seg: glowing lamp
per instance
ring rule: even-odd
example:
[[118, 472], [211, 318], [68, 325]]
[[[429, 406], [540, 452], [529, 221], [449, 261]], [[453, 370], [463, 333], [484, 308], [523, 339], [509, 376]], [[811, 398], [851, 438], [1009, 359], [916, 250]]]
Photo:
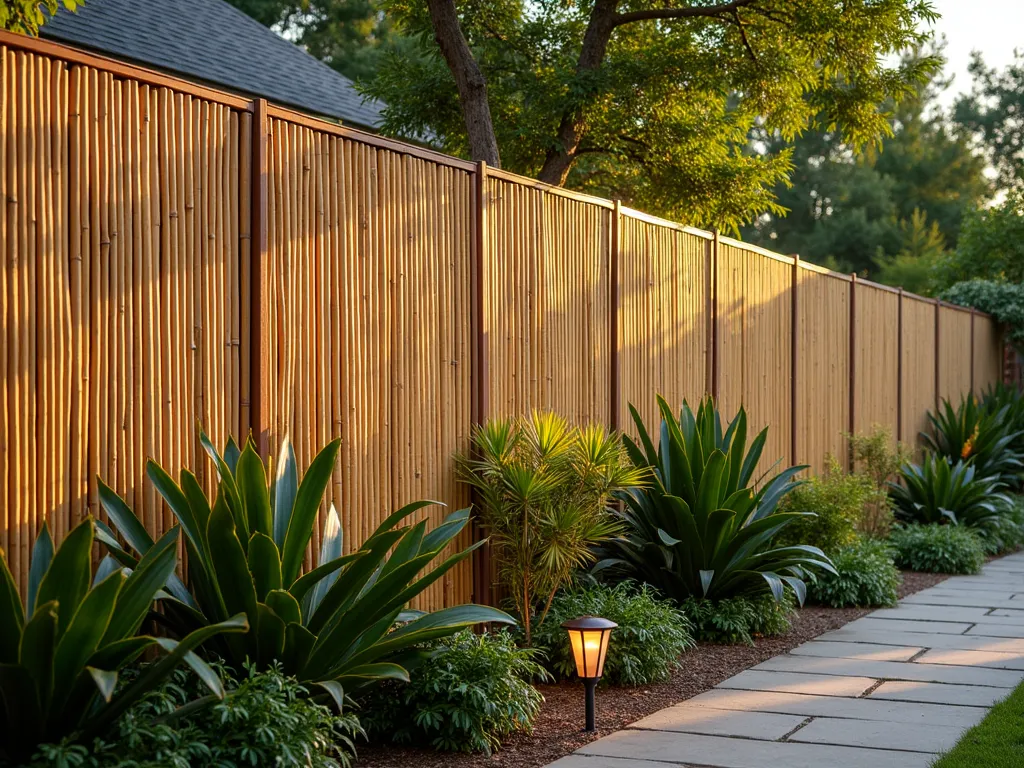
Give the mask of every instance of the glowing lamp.
[[599, 617], [585, 616], [563, 623], [562, 627], [567, 630], [575, 662], [578, 676], [584, 681], [586, 696], [586, 731], [591, 732], [595, 731], [595, 689], [602, 675], [611, 632], [618, 624]]

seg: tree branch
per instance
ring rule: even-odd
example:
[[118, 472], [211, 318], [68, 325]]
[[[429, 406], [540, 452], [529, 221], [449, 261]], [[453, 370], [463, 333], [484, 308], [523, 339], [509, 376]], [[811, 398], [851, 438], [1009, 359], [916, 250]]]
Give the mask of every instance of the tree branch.
[[661, 8], [640, 10], [616, 15], [615, 20], [615, 27], [644, 20], [661, 20], [706, 17], [719, 17], [733, 13], [738, 9], [753, 4], [757, 0], [731, 0], [733, 1], [713, 6], [674, 8]]

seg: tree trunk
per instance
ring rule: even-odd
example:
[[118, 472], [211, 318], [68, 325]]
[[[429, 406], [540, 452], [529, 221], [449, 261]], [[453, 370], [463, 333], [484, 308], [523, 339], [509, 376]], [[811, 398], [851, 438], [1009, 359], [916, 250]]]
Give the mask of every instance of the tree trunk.
[[428, 0], [428, 6], [435, 37], [444, 58], [456, 81], [462, 111], [467, 131], [472, 160], [483, 161], [494, 167], [500, 167], [500, 157], [488, 101], [486, 80], [473, 55], [460, 27], [454, 0]]

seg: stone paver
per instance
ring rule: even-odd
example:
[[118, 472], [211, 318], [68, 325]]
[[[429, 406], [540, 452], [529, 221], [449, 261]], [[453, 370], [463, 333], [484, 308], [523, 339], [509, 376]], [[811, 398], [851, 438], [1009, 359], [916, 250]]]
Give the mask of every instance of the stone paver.
[[986, 564], [978, 576], [954, 577], [901, 601], [897, 607], [878, 610], [723, 681], [714, 689], [653, 714], [617, 733], [612, 733], [551, 764], [550, 768], [761, 768], [766, 764], [797, 768], [925, 768], [1024, 679], [1024, 553]]

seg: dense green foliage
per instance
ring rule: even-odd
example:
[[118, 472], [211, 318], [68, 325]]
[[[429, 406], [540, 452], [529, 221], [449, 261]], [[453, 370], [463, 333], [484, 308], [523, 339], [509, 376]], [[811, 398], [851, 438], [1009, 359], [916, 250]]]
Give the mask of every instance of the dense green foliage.
[[790, 618], [794, 613], [795, 604], [791, 594], [786, 592], [781, 601], [776, 601], [770, 594], [753, 597], [737, 597], [714, 600], [689, 597], [681, 604], [681, 608], [693, 624], [697, 639], [704, 642], [752, 645], [755, 637], [773, 636], [783, 634], [790, 629]]
[[630, 466], [617, 436], [596, 425], [578, 429], [553, 413], [535, 413], [529, 418], [493, 419], [473, 431], [474, 456], [458, 457], [456, 465], [461, 479], [480, 493], [480, 518], [489, 535], [498, 573], [523, 621], [527, 646], [531, 642], [534, 612], [539, 603], [544, 604], [536, 624], [543, 624], [557, 589], [568, 581], [576, 570], [594, 563], [593, 547], [615, 536], [621, 529], [609, 508], [614, 493], [646, 482], [647, 472]]
[[[765, 155], [747, 151], [748, 133], [756, 123], [788, 140], [812, 125], [839, 129], [854, 146], [875, 140], [889, 130], [887, 114], [877, 105], [904, 96], [936, 63], [931, 58], [887, 66], [888, 55], [924, 41], [921, 24], [934, 17], [930, 4], [917, 0], [856, 0], [838, 5], [830, 0], [757, 0], [741, 4], [671, 3], [666, 11], [644, 2], [457, 2], [461, 30], [486, 81], [486, 93], [503, 167], [612, 198], [688, 223], [734, 228], [766, 211], [780, 212], [771, 190], [789, 175], [789, 154]], [[416, 45], [386, 58], [367, 92], [386, 103], [384, 131], [398, 136], [434, 135], [446, 152], [467, 155], [469, 143], [454, 79], [438, 50], [425, 1], [387, 0], [381, 6]]]
[[[184, 707], [202, 695], [197, 677], [178, 669], [173, 677], [141, 698], [119, 721], [114, 732], [89, 744], [88, 750], [82, 745], [44, 745], [31, 768], [66, 766], [70, 768], [139, 768], [146, 766], [169, 768], [226, 768], [230, 766], [278, 766], [286, 768], [349, 768], [355, 753], [354, 737], [363, 734], [357, 716], [351, 711], [336, 716], [328, 707], [309, 702], [306, 689], [273, 666], [261, 672], [250, 666], [241, 680], [235, 680], [224, 665], [213, 664], [225, 682], [226, 697], [215, 705], [190, 712]], [[186, 713], [170, 721], [166, 718], [177, 711]]]
[[[183, 663], [191, 665], [213, 697], [223, 697], [223, 686], [215, 672], [192, 651], [204, 641], [222, 633], [247, 631], [245, 615], [231, 617], [190, 634], [177, 641], [137, 634], [159, 590], [175, 570], [178, 528], [171, 528], [128, 573], [107, 558], [93, 576], [91, 564], [95, 522], [89, 517], [68, 533], [56, 551], [46, 523], [34, 543], [30, 565], [27, 604], [23, 606], [5, 557], [0, 560], [0, 755], [15, 762], [29, 757], [39, 743], [87, 739], [103, 733], [124, 712]], [[167, 654], [131, 683], [115, 691], [120, 670], [148, 650]]]
[[961, 736], [956, 746], [940, 757], [932, 764], [933, 768], [1016, 768], [1021, 764], [1021, 757], [1024, 752], [1024, 732], [1019, 725], [1024, 719], [1024, 684], [1020, 684], [1005, 700], [996, 704], [986, 715], [984, 719]]
[[780, 504], [780, 510], [804, 514], [779, 533], [775, 540], [778, 545], [809, 544], [829, 554], [856, 541], [858, 527], [868, 504], [879, 500], [880, 493], [875, 487], [871, 479], [864, 475], [844, 472], [832, 457], [825, 473], [811, 478], [805, 483], [795, 488]]
[[868, 537], [884, 539], [888, 537], [894, 517], [891, 503], [888, 496], [889, 483], [898, 475], [902, 467], [911, 460], [911, 451], [905, 444], [894, 441], [891, 429], [876, 424], [869, 433], [848, 435], [849, 447], [855, 466], [855, 471], [870, 480], [875, 492], [865, 506], [857, 527], [859, 532]]
[[534, 645], [543, 652], [546, 668], [559, 678], [570, 678], [575, 675], [576, 667], [562, 622], [583, 616], [599, 616], [617, 623], [607, 653], [602, 681], [617, 685], [639, 685], [666, 680], [678, 665], [680, 656], [694, 645], [692, 627], [686, 615], [669, 602], [659, 598], [649, 586], [620, 581], [616, 586], [586, 585], [560, 591], [553, 602], [548, 622], [534, 634]]
[[956, 574], [971, 574], [978, 573], [986, 557], [981, 538], [974, 530], [961, 526], [928, 524], [895, 527], [890, 536], [895, 562], [899, 568], [917, 571]]
[[897, 517], [904, 522], [931, 524], [950, 523], [954, 525], [978, 529], [979, 533], [1001, 526], [1010, 503], [1009, 497], [1002, 492], [1005, 487], [997, 478], [980, 476], [972, 464], [959, 461], [952, 465], [943, 457], [928, 453], [919, 465], [909, 464], [904, 467], [900, 482], [891, 484], [891, 494]]
[[1007, 404], [998, 409], [987, 406], [969, 393], [955, 409], [948, 399], [944, 399], [936, 413], [928, 413], [931, 431], [920, 434], [923, 440], [931, 450], [951, 463], [959, 461], [969, 461], [979, 476], [997, 479], [1007, 485], [1016, 486], [1024, 463], [1015, 448], [1022, 436], [1011, 429], [1014, 425], [1010, 414], [1012, 406]]
[[[187, 567], [191, 592], [172, 582], [161, 603], [174, 630], [179, 633], [241, 611], [255, 618], [247, 635], [228, 638], [217, 650], [237, 669], [252, 660], [264, 669], [279, 661], [285, 673], [314, 684], [322, 697], [331, 696], [340, 705], [344, 692], [383, 678], [408, 679], [404, 657], [419, 644], [485, 621], [510, 622], [511, 618], [496, 609], [472, 605], [456, 606], [418, 617], [401, 615], [406, 603], [470, 555], [477, 545], [451, 555], [423, 576], [419, 576], [467, 525], [469, 509], [451, 513], [439, 527], [427, 532], [426, 521], [399, 527], [404, 518], [432, 502], [415, 502], [391, 514], [352, 554], [341, 556], [342, 534], [339, 518], [333, 506], [327, 518], [318, 567], [300, 576], [302, 562], [341, 443], [335, 440], [314, 457], [300, 483], [291, 444], [284, 441], [271, 482], [250, 438], [242, 452], [231, 441], [222, 457], [202, 432], [201, 441], [215, 467], [221, 483], [212, 507], [193, 473], [183, 468], [178, 484], [152, 460], [146, 472], [186, 533]], [[144, 555], [153, 545], [141, 522], [111, 489], [101, 483], [100, 501], [115, 527], [135, 552]], [[109, 535], [104, 542], [112, 553], [129, 566], [135, 559]], [[392, 632], [395, 622], [409, 620]]]
[[862, 538], [829, 553], [838, 574], [824, 573], [816, 574], [808, 583], [809, 598], [817, 603], [837, 608], [853, 606], [872, 607], [894, 605], [897, 600], [900, 575], [894, 563], [890, 545], [880, 539]]
[[1024, 192], [1015, 192], [996, 205], [977, 209], [969, 213], [965, 219], [956, 250], [939, 264], [935, 280], [938, 287], [947, 288], [958, 282], [975, 279], [980, 279], [1019, 284], [1024, 283], [1024, 198]]
[[499, 747], [504, 738], [516, 732], [531, 732], [543, 698], [530, 681], [546, 678], [546, 673], [536, 658], [536, 649], [518, 648], [510, 632], [501, 632], [476, 635], [468, 630], [438, 642], [428, 660], [416, 669], [411, 683], [383, 685], [362, 701], [363, 722], [371, 737], [387, 742], [429, 744], [439, 750], [490, 753]]
[[[755, 137], [770, 156], [791, 151], [793, 167], [787, 183], [779, 183], [773, 191], [786, 213], [761, 216], [743, 231], [744, 239], [782, 253], [799, 253], [802, 258], [840, 271], [871, 275], [872, 279], [919, 293], [931, 293], [935, 267], [956, 244], [965, 214], [990, 196], [990, 184], [983, 174], [985, 163], [972, 150], [969, 140], [952, 129], [938, 102], [950, 82], [934, 73], [898, 105], [886, 104], [892, 133], [882, 138], [877, 147], [858, 153], [842, 134], [825, 126], [808, 130], [791, 142], [765, 131], [755, 131]], [[918, 59], [927, 52], [919, 50], [909, 57]]]
[[597, 566], [654, 585], [662, 594], [681, 603], [689, 596], [714, 600], [740, 596], [752, 597], [767, 592], [782, 601], [785, 586], [792, 589], [801, 603], [805, 594], [804, 569], [833, 569], [827, 558], [818, 548], [806, 545], [774, 546], [773, 540], [787, 525], [807, 514], [778, 510], [779, 501], [794, 488], [793, 476], [805, 467], [791, 467], [775, 475], [762, 477], [756, 485], [754, 476], [768, 435], [765, 428], [748, 445], [746, 415], [743, 408], [723, 432], [720, 416], [710, 398], [704, 399], [695, 415], [685, 401], [678, 418], [659, 395], [660, 441], [656, 446], [636, 409], [630, 406], [639, 440], [623, 439], [635, 466], [654, 470], [654, 485], [624, 494], [625, 508], [619, 515], [627, 529], [625, 535], [605, 545], [605, 558]]
[[39, 27], [43, 25], [48, 17], [54, 15], [62, 7], [72, 11], [85, 4], [84, 0], [1, 0], [0, 5], [0, 29], [33, 36], [38, 35]]

